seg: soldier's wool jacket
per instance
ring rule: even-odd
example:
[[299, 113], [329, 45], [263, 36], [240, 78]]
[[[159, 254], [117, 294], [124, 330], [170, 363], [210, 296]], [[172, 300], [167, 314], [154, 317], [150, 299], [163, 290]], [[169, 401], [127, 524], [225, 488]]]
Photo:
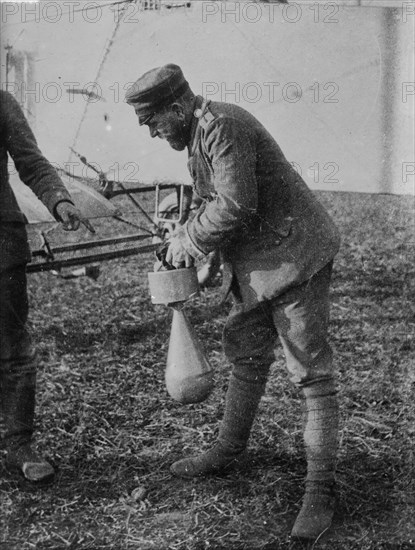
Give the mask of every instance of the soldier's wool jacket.
[[32, 190], [54, 215], [56, 206], [61, 201], [73, 201], [54, 168], [42, 154], [38, 148], [36, 140], [20, 106], [14, 97], [6, 91], [0, 91], [0, 256], [0, 269], [7, 269], [11, 267], [28, 261], [30, 257], [24, 225], [28, 221], [19, 207], [9, 181], [8, 160], [8, 154], [12, 158], [21, 180]]
[[330, 216], [288, 161], [272, 136], [255, 117], [239, 106], [220, 102], [202, 103], [202, 97], [197, 97], [195, 115], [192, 123], [188, 165], [196, 193], [204, 199], [203, 205], [178, 233], [190, 255], [200, 259], [213, 250], [219, 248], [223, 254], [225, 274], [229, 273], [225, 285], [237, 282], [242, 299], [248, 305], [272, 298], [307, 280], [333, 259], [339, 248], [339, 233]]

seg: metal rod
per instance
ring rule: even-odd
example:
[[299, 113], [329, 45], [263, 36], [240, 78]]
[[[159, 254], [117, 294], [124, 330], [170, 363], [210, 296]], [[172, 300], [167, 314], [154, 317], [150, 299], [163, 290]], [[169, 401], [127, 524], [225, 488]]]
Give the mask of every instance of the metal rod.
[[113, 215], [114, 219], [128, 225], [138, 229], [140, 229], [148, 234], [148, 236], [156, 236], [157, 234], [158, 233], [154, 233], [148, 229], [127, 219], [122, 216], [117, 215]]
[[[177, 196], [179, 211], [175, 217], [168, 218], [168, 221], [172, 222], [176, 222], [180, 221], [183, 215], [184, 191], [184, 185], [176, 185], [175, 187], [177, 192], [178, 198]], [[154, 220], [158, 222], [166, 222], [167, 218], [161, 216], [162, 212], [159, 211], [160, 197], [160, 190], [161, 186], [157, 184], [156, 186], [155, 201], [155, 211]]]
[[[157, 187], [161, 189], [174, 189], [182, 186], [182, 184], [172, 183], [162, 183], [158, 184], [144, 184], [139, 186], [141, 187], [125, 188], [113, 191], [111, 195], [112, 196], [122, 195], [128, 193], [138, 193], [142, 192], [153, 191], [157, 189]], [[119, 182], [115, 181], [110, 181], [110, 183], [119, 184]], [[190, 187], [192, 186], [187, 186]]]
[[[139, 187], [134, 187], [128, 188], [123, 186], [122, 189], [113, 190], [111, 193], [111, 198], [114, 196], [127, 194], [128, 193], [142, 193], [155, 190], [157, 186], [161, 189], [171, 189], [179, 187], [182, 185], [184, 186], [191, 187], [191, 185], [186, 184], [170, 183], [148, 184], [142, 184], [137, 180], [129, 180], [131, 184], [139, 185]], [[80, 181], [85, 182], [86, 178], [81, 176], [78, 176], [64, 169], [59, 167], [58, 171], [64, 173], [69, 177]], [[107, 180], [110, 184], [120, 185], [120, 182], [117, 180]], [[90, 185], [87, 180], [85, 184]]]
[[118, 183], [118, 184], [125, 193], [130, 200], [140, 211], [147, 219], [153, 226], [156, 230], [157, 229], [157, 225], [144, 209], [135, 198], [131, 195], [129, 190], [125, 188], [121, 182]]
[[[54, 254], [85, 249], [96, 248], [114, 244], [124, 243], [148, 239], [151, 235], [134, 234], [132, 235], [103, 239], [96, 241], [89, 241], [67, 245], [60, 246], [54, 247], [50, 247], [50, 253]], [[47, 255], [44, 251], [40, 250], [36, 250], [32, 252], [32, 256], [43, 256]]]
[[48, 261], [41, 263], [32, 263], [27, 265], [27, 272], [29, 273], [60, 269], [62, 267], [72, 267], [74, 266], [120, 258], [148, 252], [153, 252], [158, 248], [159, 244], [152, 244], [144, 246], [131, 248], [86, 256], [59, 260]]

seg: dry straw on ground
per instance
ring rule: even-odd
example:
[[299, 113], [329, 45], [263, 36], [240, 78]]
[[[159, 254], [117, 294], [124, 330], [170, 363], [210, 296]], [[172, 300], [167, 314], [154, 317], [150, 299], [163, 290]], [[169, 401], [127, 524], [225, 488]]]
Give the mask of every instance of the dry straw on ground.
[[[178, 457], [207, 448], [214, 439], [223, 407], [223, 396], [229, 369], [220, 348], [221, 331], [229, 306], [218, 305], [218, 289], [209, 289], [186, 307], [190, 317], [206, 347], [215, 370], [216, 390], [206, 403], [182, 407], [167, 396], [163, 378], [170, 319], [169, 310], [150, 304], [145, 274], [152, 268], [153, 258], [149, 255], [105, 263], [97, 282], [87, 278], [64, 281], [50, 274], [30, 275], [31, 322], [40, 358], [37, 444], [59, 471], [54, 485], [36, 490], [2, 470], [0, 485], [0, 548], [6, 550], [80, 549], [147, 550], [250, 550], [287, 548], [287, 535], [300, 505], [305, 464], [301, 441], [301, 399], [288, 380], [281, 351], [278, 355], [252, 436], [248, 467], [223, 477], [187, 482], [171, 477], [168, 465]], [[343, 232], [343, 244], [334, 269], [331, 339], [339, 372], [342, 406], [342, 424], [338, 471], [338, 503], [334, 526], [316, 547], [330, 549], [415, 549], [414, 438], [415, 422], [414, 325], [414, 252], [413, 202], [409, 197], [373, 196], [363, 194], [319, 193]]]

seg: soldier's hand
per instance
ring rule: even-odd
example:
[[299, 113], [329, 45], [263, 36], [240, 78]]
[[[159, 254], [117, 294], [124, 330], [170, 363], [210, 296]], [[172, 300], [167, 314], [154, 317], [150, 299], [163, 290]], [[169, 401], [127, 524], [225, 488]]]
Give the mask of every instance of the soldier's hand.
[[183, 246], [180, 239], [177, 237], [172, 237], [169, 242], [169, 246], [165, 257], [165, 261], [170, 264], [177, 268], [188, 267], [193, 267], [193, 258], [188, 253]]
[[81, 213], [74, 205], [69, 202], [64, 201], [59, 203], [56, 207], [56, 213], [63, 226], [64, 231], [76, 231], [79, 227], [82, 223], [90, 232], [95, 233], [95, 230], [90, 222], [86, 219], [82, 217]]
[[105, 177], [100, 175], [99, 180], [99, 191], [105, 198], [109, 199], [112, 197], [114, 185], [112, 181], [108, 181]]

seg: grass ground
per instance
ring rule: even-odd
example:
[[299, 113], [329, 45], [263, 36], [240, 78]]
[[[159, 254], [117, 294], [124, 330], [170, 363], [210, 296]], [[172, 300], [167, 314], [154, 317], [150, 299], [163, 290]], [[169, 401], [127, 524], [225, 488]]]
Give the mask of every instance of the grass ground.
[[[146, 277], [154, 262], [151, 255], [103, 263], [98, 281], [87, 278], [64, 281], [48, 273], [30, 275], [31, 324], [40, 359], [38, 383], [37, 445], [59, 470], [54, 485], [36, 489], [0, 470], [0, 549], [5, 550], [51, 549], [178, 550], [266, 550], [288, 548], [287, 536], [300, 505], [305, 464], [301, 441], [300, 398], [287, 379], [282, 353], [278, 354], [251, 438], [249, 468], [226, 476], [184, 483], [169, 474], [170, 463], [185, 454], [204, 449], [215, 439], [230, 366], [221, 354], [221, 331], [229, 306], [219, 306], [218, 289], [209, 289], [187, 305], [187, 312], [205, 346], [215, 371], [215, 392], [203, 404], [183, 406], [173, 401], [166, 393], [163, 379], [171, 317], [167, 308], [150, 304]], [[315, 547], [329, 549], [415, 549], [415, 407], [414, 204], [411, 198], [342, 193], [320, 193], [320, 198], [338, 222], [344, 241], [334, 269], [331, 339], [339, 371], [342, 419], [338, 471], [338, 504], [333, 528]]]

